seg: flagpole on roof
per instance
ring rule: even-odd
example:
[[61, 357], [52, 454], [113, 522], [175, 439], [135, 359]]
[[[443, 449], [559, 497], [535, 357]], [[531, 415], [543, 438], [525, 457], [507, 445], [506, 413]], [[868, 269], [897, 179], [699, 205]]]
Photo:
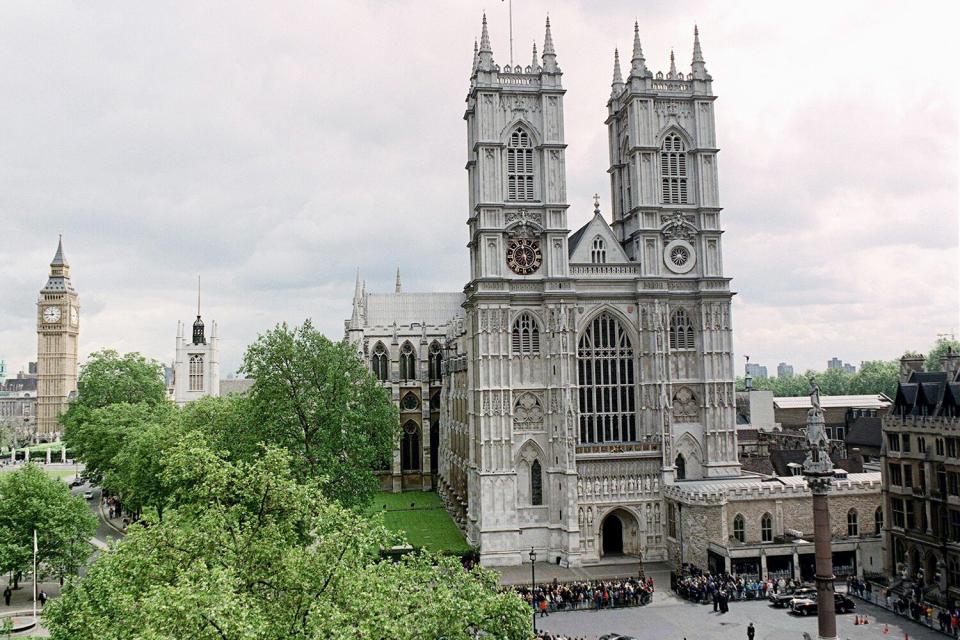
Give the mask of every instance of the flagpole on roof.
[[33, 534], [33, 615], [34, 623], [37, 624], [37, 550], [37, 532], [34, 527]]

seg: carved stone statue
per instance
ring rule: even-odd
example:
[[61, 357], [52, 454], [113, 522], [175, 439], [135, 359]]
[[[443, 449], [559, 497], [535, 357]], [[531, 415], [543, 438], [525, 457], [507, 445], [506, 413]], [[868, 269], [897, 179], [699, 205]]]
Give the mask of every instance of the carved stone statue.
[[820, 398], [821, 390], [814, 377], [810, 378], [810, 395], [812, 407], [815, 412], [821, 413], [821, 400]]

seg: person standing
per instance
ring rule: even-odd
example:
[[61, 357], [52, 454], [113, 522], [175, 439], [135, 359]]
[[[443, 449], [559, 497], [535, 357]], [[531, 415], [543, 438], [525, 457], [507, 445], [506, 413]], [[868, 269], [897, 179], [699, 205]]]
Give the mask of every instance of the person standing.
[[3, 597], [5, 602], [5, 606], [9, 607], [12, 595], [12, 592], [9, 585], [7, 585], [3, 593]]
[[41, 590], [38, 595], [38, 599], [42, 608], [44, 607], [47, 600], [47, 594], [42, 590]]
[[748, 640], [754, 640], [755, 632], [755, 628], [752, 622], [750, 622], [747, 628], [747, 636]]

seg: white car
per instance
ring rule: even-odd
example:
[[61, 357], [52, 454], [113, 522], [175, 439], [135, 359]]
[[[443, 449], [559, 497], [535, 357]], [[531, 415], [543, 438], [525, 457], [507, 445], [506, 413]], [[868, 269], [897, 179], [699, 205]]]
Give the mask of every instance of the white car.
[[89, 490], [88, 490], [84, 492], [83, 497], [87, 500], [92, 500], [94, 496], [93, 491]]

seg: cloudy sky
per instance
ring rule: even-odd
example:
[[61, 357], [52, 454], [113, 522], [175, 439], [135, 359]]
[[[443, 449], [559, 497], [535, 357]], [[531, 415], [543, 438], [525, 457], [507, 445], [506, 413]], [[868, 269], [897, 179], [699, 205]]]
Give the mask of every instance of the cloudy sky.
[[[82, 307], [81, 356], [106, 346], [171, 361], [177, 321], [194, 315], [197, 273], [203, 274], [203, 317], [219, 320], [224, 374], [237, 368], [245, 345], [265, 328], [310, 317], [331, 337], [341, 337], [358, 264], [370, 291], [390, 291], [398, 264], [407, 290], [460, 290], [467, 279], [464, 99], [481, 12], [488, 11], [495, 59], [508, 62], [507, 4], [496, 0], [248, 2], [10, 2], [0, 4], [0, 354], [14, 372], [36, 357], [35, 304], [61, 229]], [[604, 120], [615, 45], [629, 51], [637, 18], [649, 67], [666, 70], [672, 47], [681, 66], [688, 68], [696, 21], [717, 100], [725, 263], [735, 290], [735, 332], [737, 352], [774, 368], [779, 360], [821, 369], [831, 355], [854, 363], [927, 348], [939, 332], [958, 331], [958, 144], [955, 17], [944, 14], [946, 2], [820, 2], [514, 1], [515, 60], [527, 65], [533, 40], [542, 45], [544, 16], [549, 11], [564, 81], [571, 229], [588, 220], [594, 191], [609, 201]]]

